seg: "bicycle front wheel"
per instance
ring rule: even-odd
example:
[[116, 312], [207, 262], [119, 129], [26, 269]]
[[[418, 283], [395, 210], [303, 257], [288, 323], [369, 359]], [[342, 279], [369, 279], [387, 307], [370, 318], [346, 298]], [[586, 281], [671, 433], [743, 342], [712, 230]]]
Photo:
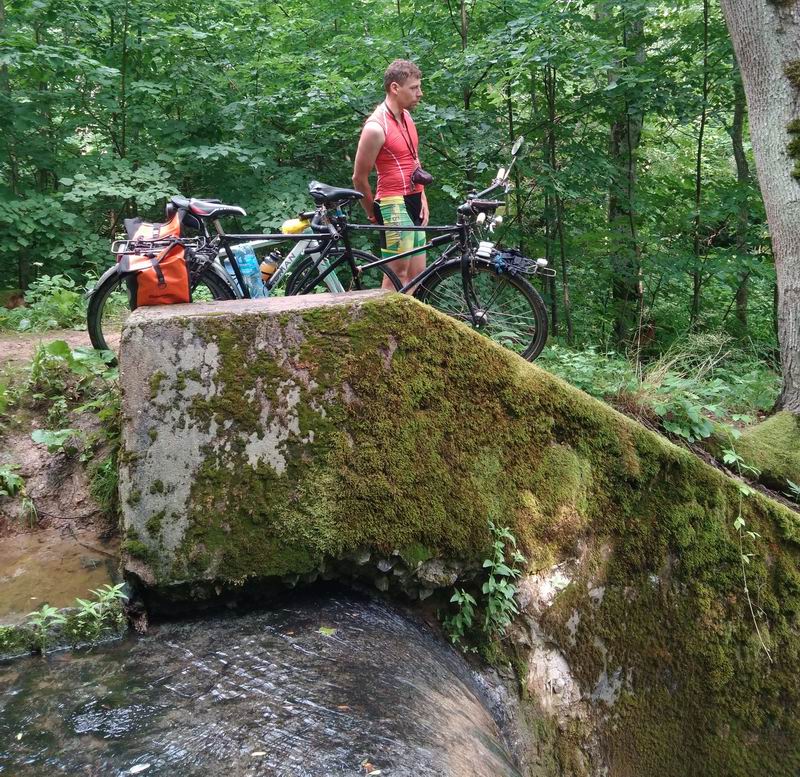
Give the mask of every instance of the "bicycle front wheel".
[[474, 318], [465, 299], [460, 260], [453, 260], [445, 263], [421, 284], [417, 288], [413, 296], [452, 317], [461, 321], [532, 362], [540, 354], [547, 340], [548, 324], [547, 312], [543, 300], [536, 290], [524, 277], [498, 272], [493, 264], [483, 261], [472, 261], [468, 269], [468, 287], [475, 313]]
[[[381, 288], [386, 278], [395, 290], [402, 288], [396, 274], [386, 265], [363, 270], [353, 277], [349, 264], [346, 260], [332, 272], [320, 280], [324, 267], [315, 268], [316, 257], [312, 255], [301, 259], [291, 271], [286, 287], [286, 296], [304, 293], [333, 293], [352, 290]], [[353, 249], [351, 251], [355, 264], [359, 267], [378, 260], [375, 256], [365, 251]], [[331, 250], [325, 260], [329, 267], [345, 257], [346, 249], [337, 247]]]
[[[99, 350], [110, 350], [118, 354], [119, 341], [122, 328], [130, 314], [136, 308], [133, 290], [126, 276], [114, 272], [106, 275], [92, 293], [87, 310], [87, 326], [92, 346]], [[230, 300], [236, 298], [234, 291], [226, 282], [209, 268], [206, 268], [192, 284], [192, 301]]]

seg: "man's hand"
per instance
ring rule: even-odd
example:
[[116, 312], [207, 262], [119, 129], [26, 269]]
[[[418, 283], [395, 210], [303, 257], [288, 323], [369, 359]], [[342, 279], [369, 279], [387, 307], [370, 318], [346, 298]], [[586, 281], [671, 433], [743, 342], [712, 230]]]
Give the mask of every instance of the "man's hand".
[[427, 200], [426, 195], [423, 188], [421, 199], [421, 210], [420, 214], [421, 218], [421, 226], [428, 226], [429, 216], [429, 209]]

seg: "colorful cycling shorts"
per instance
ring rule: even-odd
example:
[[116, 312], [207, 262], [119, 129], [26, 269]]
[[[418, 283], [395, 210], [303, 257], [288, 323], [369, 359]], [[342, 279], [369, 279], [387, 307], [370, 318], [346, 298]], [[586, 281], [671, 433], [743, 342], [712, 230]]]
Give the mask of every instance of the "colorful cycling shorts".
[[[421, 212], [422, 204], [421, 193], [407, 195], [389, 196], [374, 202], [374, 213], [377, 224], [397, 227], [421, 225]], [[421, 231], [407, 231], [399, 229], [386, 231], [381, 233], [381, 242], [382, 258], [389, 258], [395, 255], [410, 251], [425, 244], [425, 233]], [[415, 254], [404, 258], [414, 258]]]

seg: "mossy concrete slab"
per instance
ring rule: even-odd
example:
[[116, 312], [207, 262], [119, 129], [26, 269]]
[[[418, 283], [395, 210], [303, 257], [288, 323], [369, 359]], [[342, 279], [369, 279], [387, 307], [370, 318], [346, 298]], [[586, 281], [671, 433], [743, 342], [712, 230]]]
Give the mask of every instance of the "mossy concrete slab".
[[[125, 412], [120, 483], [130, 569], [156, 586], [310, 574], [336, 559], [383, 556], [388, 578], [394, 558], [411, 568], [437, 560], [477, 566], [488, 554], [487, 518], [513, 529], [535, 572], [571, 558], [577, 570], [535, 626], [564, 659], [594, 716], [594, 738], [603, 748], [609, 775], [648, 777], [798, 775], [800, 760], [800, 521], [796, 514], [758, 495], [745, 496], [734, 482], [691, 455], [458, 323], [403, 295], [364, 294], [348, 297], [189, 306], [136, 312], [123, 336], [121, 362]], [[561, 730], [557, 774], [589, 774], [568, 744], [581, 733]], [[739, 517], [752, 536], [733, 527]]]
[[775, 414], [761, 423], [745, 430], [739, 440], [735, 442], [736, 449], [747, 463], [760, 469], [759, 479], [772, 487], [784, 492], [788, 491], [787, 480], [800, 485], [800, 416], [787, 411], [783, 411]]

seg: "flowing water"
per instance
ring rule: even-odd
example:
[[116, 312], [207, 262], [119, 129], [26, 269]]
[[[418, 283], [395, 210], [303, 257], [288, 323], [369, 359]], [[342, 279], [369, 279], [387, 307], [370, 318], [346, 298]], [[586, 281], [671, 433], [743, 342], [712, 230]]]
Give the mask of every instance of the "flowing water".
[[145, 637], [88, 652], [24, 659], [0, 667], [0, 774], [17, 777], [33, 775], [220, 775], [269, 775], [298, 777], [379, 774], [383, 777], [518, 777], [518, 773], [463, 659], [422, 623], [386, 604], [348, 594], [312, 594], [273, 611], [220, 615], [159, 625]]

